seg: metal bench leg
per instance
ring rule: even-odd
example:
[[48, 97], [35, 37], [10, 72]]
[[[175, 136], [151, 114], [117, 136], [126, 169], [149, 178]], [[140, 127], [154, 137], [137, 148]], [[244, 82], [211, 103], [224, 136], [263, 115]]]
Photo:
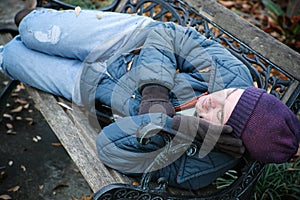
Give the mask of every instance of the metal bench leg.
[[15, 80], [10, 80], [8, 83], [1, 92], [0, 97], [0, 121], [2, 121], [2, 116], [3, 118], [4, 111], [6, 107], [7, 100], [12, 92], [16, 87], [19, 83], [19, 81]]

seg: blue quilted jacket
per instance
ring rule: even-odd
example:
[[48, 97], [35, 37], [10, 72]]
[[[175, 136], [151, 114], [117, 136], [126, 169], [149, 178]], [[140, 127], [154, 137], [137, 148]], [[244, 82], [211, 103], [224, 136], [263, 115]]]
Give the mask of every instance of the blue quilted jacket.
[[170, 131], [172, 118], [160, 113], [137, 115], [141, 98], [141, 89], [144, 85], [156, 83], [164, 86], [170, 89], [169, 97], [174, 106], [180, 105], [207, 91], [211, 93], [226, 88], [245, 88], [254, 84], [247, 68], [221, 45], [198, 34], [194, 29], [183, 27], [170, 23], [153, 22], [143, 29], [123, 48], [108, 61], [106, 70], [99, 68], [102, 73], [99, 78], [99, 71], [95, 70], [95, 62], [91, 68], [86, 67], [84, 72], [93, 80], [97, 80], [98, 86], [93, 88], [89, 84], [85, 84], [88, 91], [95, 89], [95, 96], [85, 96], [85, 102], [94, 101], [95, 104], [102, 103], [112, 107], [115, 116], [123, 116], [113, 123], [103, 128], [96, 141], [99, 157], [105, 164], [123, 173], [139, 175], [152, 169], [154, 177], [165, 177], [171, 185], [182, 188], [195, 189], [206, 186], [238, 162], [238, 160], [215, 149], [202, 159], [198, 154], [190, 154], [180, 151], [175, 151], [166, 157], [173, 159], [162, 158], [157, 155], [166, 150], [164, 137], [160, 134], [155, 135], [149, 143], [145, 145], [140, 144], [135, 137], [137, 132], [151, 124]]

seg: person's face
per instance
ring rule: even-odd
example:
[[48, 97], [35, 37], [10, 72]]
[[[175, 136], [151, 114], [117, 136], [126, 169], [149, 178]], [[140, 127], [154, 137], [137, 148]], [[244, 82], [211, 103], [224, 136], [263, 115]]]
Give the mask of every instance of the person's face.
[[235, 89], [229, 88], [231, 89], [226, 89], [206, 95], [200, 96], [196, 104], [196, 115], [201, 118], [212, 123], [225, 125], [228, 120], [234, 108], [242, 94], [244, 90], [240, 89]]

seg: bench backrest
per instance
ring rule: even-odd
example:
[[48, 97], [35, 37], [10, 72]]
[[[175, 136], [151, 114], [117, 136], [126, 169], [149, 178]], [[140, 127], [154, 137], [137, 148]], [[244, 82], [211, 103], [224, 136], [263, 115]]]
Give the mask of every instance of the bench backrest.
[[[289, 48], [254, 26], [241, 19], [237, 16], [227, 10], [216, 2], [211, 0], [185, 0], [185, 2], [178, 0], [115, 0], [109, 5], [101, 10], [108, 11], [129, 13], [148, 16], [156, 20], [163, 21], [171, 21], [180, 25], [193, 27], [203, 35], [222, 44], [226, 47], [249, 68], [256, 86], [264, 89], [282, 100], [296, 114], [300, 114], [300, 54]], [[56, 0], [48, 0], [50, 8], [65, 9], [75, 8], [75, 6], [63, 3]], [[38, 6], [48, 7], [42, 4], [42, 0], [38, 0]]]
[[[268, 59], [240, 40], [228, 31], [223, 28], [222, 24], [218, 24], [211, 19], [210, 18], [215, 15], [214, 11], [208, 9], [202, 6], [202, 12], [197, 10], [186, 3], [179, 0], [128, 0], [120, 1], [116, 0], [114, 6], [109, 8], [112, 11], [117, 11], [127, 13], [135, 13], [139, 15], [145, 15], [160, 21], [171, 21], [181, 25], [193, 27], [200, 33], [205, 36], [222, 44], [246, 65], [250, 71], [254, 82], [257, 87], [262, 88], [279, 98], [296, 113], [300, 112], [300, 82], [299, 84], [300, 66], [287, 66], [289, 65], [280, 66], [272, 62]], [[288, 58], [286, 56], [287, 63], [289, 63]], [[277, 52], [277, 49], [272, 50]], [[296, 54], [299, 59], [300, 56]]]

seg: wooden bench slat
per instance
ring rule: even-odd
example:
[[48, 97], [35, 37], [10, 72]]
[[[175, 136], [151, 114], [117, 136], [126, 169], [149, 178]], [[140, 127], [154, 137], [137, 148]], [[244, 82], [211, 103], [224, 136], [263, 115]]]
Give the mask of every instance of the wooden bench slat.
[[281, 101], [283, 101], [284, 103], [288, 103], [287, 102], [291, 96], [295, 91], [298, 86], [299, 86], [300, 82], [296, 80], [295, 81], [295, 82], [290, 85], [285, 94], [282, 98]]
[[10, 33], [4, 33], [0, 35], [0, 45], [3, 44], [5, 44], [12, 39], [12, 37]]
[[123, 176], [115, 174], [113, 176], [111, 170], [108, 170], [98, 158], [97, 153], [95, 150], [95, 141], [91, 142], [93, 138], [89, 137], [90, 132], [82, 130], [82, 126], [81, 128], [76, 127], [75, 125], [67, 115], [63, 109], [58, 104], [56, 99], [51, 95], [34, 89], [29, 87], [27, 90], [34, 100], [36, 104], [38, 104], [41, 112], [56, 135], [61, 142], [64, 147], [78, 167], [80, 171], [87, 181], [93, 191], [95, 192], [104, 186], [110, 184], [119, 182], [124, 182]]
[[[74, 105], [72, 106], [73, 110], [67, 110], [66, 113], [70, 118], [73, 122], [75, 127], [80, 131], [79, 135], [81, 140], [90, 148], [86, 149], [92, 153], [97, 158], [94, 158], [98, 160], [97, 150], [96, 145], [96, 138], [98, 134], [99, 134], [101, 129], [99, 130], [98, 130], [94, 127], [92, 127], [88, 120], [90, 120], [88, 118], [83, 112], [80, 108]], [[99, 166], [101, 167], [105, 167], [116, 182], [121, 183], [128, 183], [133, 181], [133, 180], [103, 165]]]

